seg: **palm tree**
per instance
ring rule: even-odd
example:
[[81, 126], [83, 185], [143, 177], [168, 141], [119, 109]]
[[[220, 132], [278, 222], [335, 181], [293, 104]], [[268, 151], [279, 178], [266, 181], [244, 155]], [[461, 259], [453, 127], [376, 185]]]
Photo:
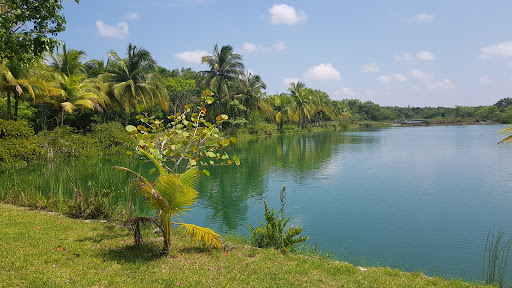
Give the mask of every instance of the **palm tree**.
[[157, 102], [166, 110], [168, 109], [166, 96], [167, 96], [166, 90], [158, 73], [156, 73], [157, 66], [155, 61], [147, 50], [143, 49], [138, 49], [130, 43], [127, 50], [125, 59], [121, 59], [116, 52], [111, 51], [109, 56], [111, 61], [109, 72], [100, 75], [100, 79], [108, 84], [109, 88], [116, 100], [120, 102], [124, 107], [125, 111], [125, 125], [128, 125], [128, 121], [130, 116], [130, 107], [141, 103], [145, 106], [150, 102]]
[[46, 98], [41, 101], [49, 103], [61, 109], [61, 127], [64, 122], [64, 114], [70, 114], [77, 109], [86, 110], [92, 110], [103, 111], [109, 101], [105, 94], [101, 88], [101, 83], [96, 79], [87, 79], [85, 74], [75, 74], [68, 77], [67, 75], [53, 72], [48, 76], [52, 78], [50, 87], [46, 87]]
[[14, 120], [16, 121], [18, 117], [18, 111], [19, 101], [23, 93], [27, 93], [32, 99], [36, 98], [29, 80], [27, 80], [29, 68], [19, 65], [9, 65], [12, 63], [5, 60], [1, 63], [0, 70], [0, 97], [2, 91], [6, 93], [7, 97], [7, 117], [9, 121], [12, 117], [11, 112], [11, 95], [13, 95], [15, 100], [14, 107]]
[[261, 79], [260, 75], [253, 75], [248, 70], [246, 74], [242, 74], [242, 78], [238, 85], [239, 92], [237, 96], [241, 100], [240, 103], [247, 108], [246, 111], [246, 120], [248, 116], [250, 110], [253, 114], [253, 125], [254, 123], [254, 116], [259, 106], [261, 91], [266, 89], [266, 85]]
[[204, 83], [210, 86], [210, 88], [214, 91], [217, 98], [218, 114], [219, 116], [221, 113], [221, 107], [223, 98], [229, 95], [229, 89], [230, 84], [236, 82], [243, 73], [244, 67], [241, 54], [233, 53], [233, 46], [227, 45], [222, 47], [220, 52], [216, 43], [212, 56], [206, 56], [202, 58], [202, 63], [206, 63], [209, 66], [210, 70], [200, 72], [204, 77]]
[[53, 70], [69, 77], [75, 74], [86, 74], [86, 71], [82, 62], [86, 57], [86, 53], [84, 51], [75, 49], [67, 50], [65, 42], [62, 45], [62, 53], [53, 53], [49, 54], [47, 58], [48, 66]]
[[84, 64], [85, 71], [86, 71], [89, 78], [94, 78], [99, 76], [104, 73], [108, 72], [108, 61], [106, 62], [102, 59], [92, 59]]
[[305, 127], [305, 121], [306, 115], [309, 119], [309, 104], [310, 96], [304, 83], [300, 82], [295, 83], [293, 82], [288, 90], [290, 94], [294, 100], [297, 106], [297, 112], [299, 117], [297, 129], [302, 125], [302, 129], [306, 128]]
[[158, 220], [157, 224], [161, 231], [164, 237], [164, 243], [163, 250], [166, 254], [170, 247], [172, 225], [177, 225], [185, 231], [193, 240], [202, 241], [209, 246], [220, 249], [222, 245], [219, 235], [210, 229], [194, 225], [181, 222], [173, 222], [171, 217], [176, 216], [179, 220], [179, 215], [190, 209], [188, 207], [195, 203], [199, 194], [194, 188], [201, 173], [196, 166], [191, 168], [182, 174], [169, 173], [165, 167], [161, 164], [149, 153], [141, 149], [140, 152], [148, 157], [154, 164], [159, 171], [160, 175], [153, 184], [137, 173], [127, 168], [115, 166], [114, 168], [125, 170], [131, 172], [137, 176], [139, 184], [139, 191], [145, 198], [148, 202], [148, 206], [157, 211]]
[[272, 96], [269, 100], [274, 112], [274, 117], [279, 131], [283, 131], [283, 126], [284, 122], [289, 121], [294, 113], [294, 105], [293, 100], [288, 94], [283, 93], [281, 94], [277, 94]]

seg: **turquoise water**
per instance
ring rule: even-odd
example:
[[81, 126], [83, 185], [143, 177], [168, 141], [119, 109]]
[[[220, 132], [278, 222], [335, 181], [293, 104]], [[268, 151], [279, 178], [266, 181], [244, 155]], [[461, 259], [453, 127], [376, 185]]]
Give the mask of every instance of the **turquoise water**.
[[[200, 199], [186, 217], [182, 217], [185, 222], [206, 226], [220, 232], [248, 233], [246, 222], [254, 225], [263, 218], [263, 198], [278, 211], [280, 188], [285, 184], [288, 197], [286, 211], [293, 225], [301, 225], [304, 229], [303, 235], [312, 237], [306, 243], [334, 252], [338, 259], [361, 265], [381, 265], [445, 276], [468, 279], [481, 279], [485, 243], [488, 231], [494, 226], [512, 233], [511, 216], [512, 206], [512, 146], [496, 145], [501, 138], [497, 132], [505, 126], [490, 125], [486, 126], [401, 127], [346, 132], [328, 132], [309, 135], [288, 135], [243, 141], [229, 150], [229, 155], [237, 155], [243, 163], [239, 166], [209, 168], [211, 176], [201, 178], [198, 188]], [[120, 201], [134, 201], [137, 213], [146, 213], [139, 197], [132, 197], [129, 178], [125, 172], [112, 169], [112, 165], [128, 166], [137, 171], [149, 170], [149, 166], [136, 160], [110, 158], [50, 164], [10, 171], [0, 171], [0, 180], [5, 188], [10, 185], [29, 185], [44, 195], [60, 193], [63, 198], [71, 196], [71, 188], [54, 188], [65, 182], [70, 187], [86, 187], [99, 185], [125, 191]]]

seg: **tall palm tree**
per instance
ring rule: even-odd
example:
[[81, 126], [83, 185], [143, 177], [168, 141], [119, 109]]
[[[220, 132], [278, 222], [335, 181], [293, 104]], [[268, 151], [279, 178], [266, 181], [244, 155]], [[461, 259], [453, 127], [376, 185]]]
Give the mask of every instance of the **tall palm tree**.
[[246, 74], [242, 74], [242, 78], [238, 85], [239, 92], [237, 96], [240, 100], [240, 103], [247, 108], [246, 111], [246, 120], [250, 111], [253, 115], [253, 125], [254, 123], [254, 116], [259, 106], [261, 91], [266, 89], [266, 85], [258, 74], [253, 76], [248, 70]]
[[274, 117], [279, 131], [282, 131], [284, 122], [290, 121], [290, 119], [295, 112], [293, 111], [294, 107], [293, 99], [288, 95], [283, 93], [281, 94], [277, 94], [270, 97], [270, 102], [272, 107], [275, 114]]
[[239, 76], [243, 74], [244, 66], [241, 55], [233, 52], [232, 46], [228, 45], [222, 47], [220, 51], [219, 51], [217, 43], [214, 47], [213, 55], [202, 57], [202, 63], [206, 63], [209, 66], [210, 70], [200, 72], [204, 77], [204, 83], [210, 86], [210, 87], [215, 93], [217, 99], [218, 115], [220, 115], [223, 98], [229, 96], [229, 85], [239, 80]]
[[99, 76], [104, 73], [108, 72], [108, 61], [106, 62], [102, 59], [94, 59], [87, 61], [84, 65], [85, 71], [86, 71], [89, 78], [94, 78]]
[[116, 52], [111, 51], [109, 57], [111, 62], [109, 72], [100, 75], [100, 79], [104, 82], [108, 84], [109, 88], [116, 100], [120, 102], [124, 107], [125, 113], [125, 125], [128, 125], [128, 121], [130, 116], [130, 106], [142, 103], [145, 107], [149, 102], [158, 103], [166, 110], [168, 109], [167, 100], [167, 95], [165, 87], [162, 83], [162, 79], [156, 71], [157, 67], [155, 61], [147, 50], [143, 49], [138, 49], [130, 43], [126, 52], [126, 58], [122, 59]]
[[68, 77], [75, 74], [86, 74], [86, 71], [82, 62], [85, 59], [86, 55], [85, 51], [75, 49], [67, 50], [65, 42], [62, 45], [62, 53], [53, 53], [49, 54], [47, 58], [48, 66], [55, 71], [67, 76]]
[[310, 96], [306, 87], [304, 83], [300, 82], [295, 83], [293, 82], [288, 90], [290, 94], [294, 100], [297, 106], [297, 112], [299, 117], [297, 129], [298, 127], [299, 129], [302, 123], [302, 129], [306, 128], [305, 127], [305, 118], [309, 116], [309, 104]]
[[18, 117], [18, 111], [19, 101], [23, 93], [27, 93], [32, 99], [36, 98], [29, 80], [27, 80], [29, 68], [19, 65], [11, 65], [11, 62], [5, 60], [1, 62], [0, 71], [0, 99], [3, 91], [7, 97], [7, 117], [9, 121], [12, 117], [11, 112], [11, 95], [15, 96], [14, 97], [14, 120], [16, 121]]

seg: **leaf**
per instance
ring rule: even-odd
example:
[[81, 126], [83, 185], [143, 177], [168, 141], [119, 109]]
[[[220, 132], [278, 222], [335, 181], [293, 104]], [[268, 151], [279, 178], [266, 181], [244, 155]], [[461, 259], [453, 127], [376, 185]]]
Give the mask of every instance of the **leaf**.
[[140, 112], [144, 111], [145, 107], [144, 105], [140, 105], [136, 106], [136, 111], [140, 113]]
[[39, 231], [40, 229], [40, 227], [34, 227], [36, 228], [34, 229]]
[[157, 170], [158, 169], [154, 168], [150, 170], [150, 174], [154, 174]]
[[132, 125], [127, 125], [125, 129], [130, 133], [135, 133], [137, 132], [137, 128], [136, 127]]
[[212, 97], [207, 97], [206, 100], [208, 104], [212, 104], [214, 102], [214, 98]]
[[208, 228], [197, 226], [192, 224], [180, 223], [173, 223], [171, 224], [179, 225], [180, 229], [184, 229], [185, 234], [186, 234], [193, 240], [197, 242], [202, 242], [209, 246], [219, 249], [223, 248], [222, 247], [222, 243], [220, 239], [220, 235], [216, 233], [212, 230]]
[[203, 171], [202, 169], [202, 173], [206, 175], [206, 176], [210, 176], [210, 174], [208, 170], [204, 169]]
[[57, 246], [57, 251], [62, 252], [66, 250], [65, 248], [64, 248], [60, 245]]
[[235, 163], [237, 166], [240, 165], [240, 162], [237, 156], [233, 156], [233, 158], [232, 158]]
[[196, 160], [190, 159], [189, 165], [192, 166], [198, 165], [197, 164]]
[[237, 139], [233, 137], [232, 136], [229, 140], [232, 142], [230, 143], [236, 144], [237, 143]]

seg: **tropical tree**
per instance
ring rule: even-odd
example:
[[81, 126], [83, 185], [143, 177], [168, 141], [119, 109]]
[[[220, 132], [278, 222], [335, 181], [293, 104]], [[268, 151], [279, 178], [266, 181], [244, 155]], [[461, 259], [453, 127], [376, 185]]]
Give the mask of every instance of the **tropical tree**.
[[183, 229], [193, 240], [202, 241], [211, 246], [221, 249], [222, 243], [217, 233], [207, 228], [181, 222], [172, 222], [173, 217], [177, 218], [196, 201], [198, 193], [194, 188], [198, 178], [202, 174], [210, 174], [205, 170], [199, 171], [198, 166], [239, 164], [238, 158], [234, 157], [230, 160], [228, 155], [217, 151], [231, 143], [235, 143], [236, 139], [223, 139], [219, 136], [218, 125], [227, 119], [227, 115], [218, 115], [215, 125], [205, 121], [206, 105], [212, 103], [213, 99], [208, 90], [203, 98], [204, 105], [188, 105], [182, 113], [174, 115], [170, 124], [164, 126], [163, 121], [155, 119], [144, 114], [139, 117], [142, 125], [134, 126], [126, 126], [127, 130], [139, 141], [137, 152], [152, 161], [160, 175], [153, 184], [135, 172], [123, 167], [115, 167], [134, 173], [138, 179], [140, 193], [144, 195], [150, 206], [157, 211], [157, 223], [164, 236], [164, 252], [169, 251], [172, 225], [176, 225]]
[[94, 78], [99, 76], [104, 73], [108, 72], [108, 62], [106, 62], [102, 59], [94, 59], [87, 61], [84, 65], [85, 70], [89, 78]]
[[283, 131], [283, 124], [286, 122], [290, 122], [290, 120], [296, 114], [295, 109], [295, 104], [293, 100], [290, 96], [284, 93], [273, 95], [267, 99], [274, 112], [273, 116], [277, 125], [278, 131]]
[[309, 109], [310, 95], [307, 90], [305, 84], [301, 82], [295, 83], [293, 82], [289, 85], [291, 86], [288, 90], [291, 96], [294, 100], [296, 105], [298, 116], [298, 123], [297, 128], [300, 128], [302, 124], [302, 129], [306, 128], [305, 127], [305, 118], [310, 116], [309, 113]]
[[200, 72], [204, 77], [204, 83], [210, 87], [215, 92], [217, 105], [217, 113], [221, 115], [221, 106], [223, 101], [229, 94], [229, 86], [237, 81], [243, 73], [244, 67], [241, 54], [233, 53], [233, 47], [229, 45], [223, 46], [219, 51], [217, 43], [214, 47], [213, 55], [202, 57], [202, 63], [205, 63], [209, 66], [210, 70]]
[[[6, 59], [21, 65], [28, 65], [41, 56], [44, 52], [52, 50], [56, 46], [58, 42], [54, 37], [60, 32], [64, 31], [66, 21], [61, 12], [62, 8], [62, 0], [33, 0], [29, 1], [15, 0], [1, 0], [0, 5], [0, 59]], [[76, 4], [80, 1], [75, 0]]]
[[75, 49], [67, 50], [65, 42], [62, 45], [62, 53], [52, 53], [47, 56], [48, 67], [52, 70], [67, 76], [68, 77], [75, 74], [86, 74], [86, 71], [82, 62], [85, 59], [86, 55], [85, 51]]
[[129, 44], [126, 53], [126, 58], [122, 59], [116, 52], [111, 51], [109, 57], [110, 63], [109, 72], [100, 75], [100, 79], [107, 84], [112, 94], [119, 103], [124, 106], [125, 114], [125, 125], [128, 125], [128, 121], [130, 116], [130, 108], [141, 103], [146, 107], [149, 102], [158, 103], [166, 110], [168, 109], [167, 104], [167, 94], [161, 78], [156, 71], [157, 66], [155, 61], [148, 51]]
[[87, 110], [93, 110], [102, 111], [110, 101], [102, 90], [101, 83], [96, 79], [87, 79], [86, 74], [75, 74], [68, 77], [67, 75], [59, 73], [51, 73], [50, 77], [50, 86], [46, 87], [46, 97], [41, 101], [53, 104], [53, 105], [61, 110], [61, 127], [64, 122], [64, 115], [73, 113], [76, 109]]
[[308, 93], [310, 96], [310, 110], [313, 115], [314, 121], [314, 126], [319, 126], [319, 122], [323, 120], [325, 116], [330, 118], [332, 109], [331, 105], [331, 100], [329, 96], [326, 92], [319, 90], [308, 89], [307, 95]]
[[14, 96], [14, 120], [16, 121], [18, 117], [18, 111], [19, 101], [23, 93], [27, 93], [32, 99], [36, 98], [29, 80], [25, 79], [28, 75], [29, 70], [26, 66], [12, 65], [7, 60], [3, 60], [1, 64], [0, 69], [0, 99], [2, 95], [2, 92], [6, 94], [7, 98], [7, 119], [10, 120], [12, 116], [11, 113], [11, 95]]
[[245, 117], [247, 120], [250, 112], [253, 114], [253, 125], [254, 123], [254, 116], [258, 109], [260, 102], [260, 98], [262, 91], [266, 89], [266, 85], [258, 74], [253, 76], [248, 70], [247, 73], [243, 74], [240, 82], [239, 80], [238, 93], [236, 96], [239, 100], [241, 104], [247, 108]]

